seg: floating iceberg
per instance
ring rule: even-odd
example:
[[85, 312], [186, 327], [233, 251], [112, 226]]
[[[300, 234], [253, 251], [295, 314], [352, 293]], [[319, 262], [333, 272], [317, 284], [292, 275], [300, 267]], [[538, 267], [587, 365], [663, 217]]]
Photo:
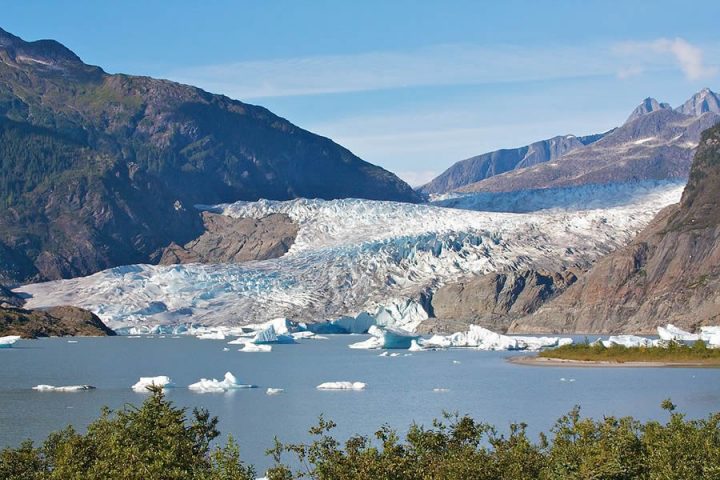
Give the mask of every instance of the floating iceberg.
[[606, 340], [599, 340], [606, 349], [614, 345], [619, 345], [627, 347], [650, 347], [659, 345], [660, 341], [633, 335], [619, 335], [610, 337]]
[[415, 339], [414, 338], [411, 342], [411, 344], [408, 350], [412, 352], [423, 351], [424, 349], [423, 347], [419, 345], [418, 341]]
[[398, 329], [392, 328], [382, 328], [372, 325], [368, 332], [371, 336], [369, 339], [349, 345], [350, 348], [357, 349], [377, 349], [381, 348], [390, 349], [409, 349], [414, 341], [421, 337], [415, 334]]
[[207, 379], [203, 378], [199, 381], [188, 386], [189, 389], [199, 393], [221, 393], [233, 389], [256, 388], [254, 385], [242, 384], [238, 384], [235, 376], [230, 372], [226, 372], [223, 380], [211, 379]]
[[470, 325], [467, 332], [458, 332], [447, 336], [437, 335], [425, 340], [418, 340], [419, 346], [426, 348], [474, 348], [478, 350], [496, 351], [511, 350], [529, 350], [534, 351], [549, 347], [554, 347], [572, 343], [572, 339], [568, 338], [548, 337], [510, 336], [499, 334], [477, 325]]
[[269, 388], [266, 390], [266, 394], [269, 395], [276, 395], [281, 393], [284, 392], [284, 389], [280, 388]]
[[260, 331], [252, 338], [251, 342], [257, 344], [261, 344], [280, 343], [282, 344], [295, 343], [294, 339], [291, 335], [287, 334], [278, 334], [275, 330], [274, 325], [269, 325], [268, 327]]
[[366, 383], [360, 382], [356, 382], [343, 381], [339, 382], [328, 382], [320, 384], [316, 388], [319, 390], [364, 390], [366, 387]]
[[138, 392], [147, 393], [150, 386], [156, 386], [164, 388], [173, 386], [172, 380], [167, 376], [157, 376], [153, 377], [140, 377], [139, 381], [130, 388]]
[[444, 393], [449, 392], [449, 389], [445, 388], [433, 388], [433, 392], [438, 393]]
[[226, 337], [224, 333], [220, 332], [208, 332], [206, 333], [202, 333], [196, 336], [196, 338], [203, 340], [225, 340]]
[[664, 327], [657, 327], [658, 334], [661, 339], [667, 341], [683, 341], [692, 342], [696, 341], [700, 339], [700, 335], [690, 333], [679, 328], [671, 324], [669, 324]]
[[0, 348], [8, 348], [12, 347], [14, 343], [15, 343], [22, 338], [19, 336], [2, 336], [4, 337], [0, 337]]
[[46, 385], [43, 384], [32, 387], [33, 390], [47, 392], [73, 392], [93, 390], [97, 387], [89, 385], [80, 385], [62, 386], [58, 386]]
[[248, 353], [268, 353], [272, 351], [272, 345], [259, 345], [252, 343], [244, 343], [242, 348], [237, 351]]

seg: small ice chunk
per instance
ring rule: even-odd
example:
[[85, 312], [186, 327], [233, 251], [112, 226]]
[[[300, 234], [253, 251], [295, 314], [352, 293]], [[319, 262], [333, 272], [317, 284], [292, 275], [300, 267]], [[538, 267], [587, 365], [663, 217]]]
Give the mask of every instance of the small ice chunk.
[[74, 344], [78, 343], [78, 341], [76, 340], [68, 340], [67, 343]]
[[267, 353], [272, 351], [272, 345], [261, 345], [263, 344], [258, 345], [253, 343], [244, 343], [242, 348], [237, 351], [248, 353]]
[[389, 352], [385, 351], [381, 353], [377, 356], [382, 357], [387, 357], [391, 354]]
[[47, 392], [73, 392], [93, 390], [97, 387], [89, 385], [78, 385], [62, 386], [58, 386], [46, 385], [43, 384], [32, 387], [33, 390]]
[[320, 384], [316, 388], [319, 390], [364, 390], [366, 387], [366, 383], [358, 382], [341, 381], [339, 382], [328, 382]]
[[453, 360], [452, 363], [455, 364], [461, 364], [461, 362], [457, 360]]
[[219, 331], [214, 331], [216, 332], [210, 332], [202, 333], [196, 336], [196, 338], [203, 340], [225, 340], [225, 334]]
[[284, 389], [280, 388], [269, 388], [266, 390], [266, 394], [269, 395], [276, 395], [281, 393], [284, 392]]
[[225, 352], [229, 351], [230, 349], [226, 347], [224, 347], [223, 350]]
[[449, 391], [449, 389], [445, 388], [433, 388], [433, 392], [440, 393], [450, 392]]
[[140, 377], [139, 381], [130, 388], [138, 392], [147, 393], [150, 386], [156, 386], [164, 388], [173, 386], [172, 380], [167, 376], [157, 376], [153, 377]]
[[0, 337], [0, 348], [8, 348], [12, 347], [14, 343], [21, 339], [21, 338], [22, 337], [13, 335], [14, 336], [4, 336]]

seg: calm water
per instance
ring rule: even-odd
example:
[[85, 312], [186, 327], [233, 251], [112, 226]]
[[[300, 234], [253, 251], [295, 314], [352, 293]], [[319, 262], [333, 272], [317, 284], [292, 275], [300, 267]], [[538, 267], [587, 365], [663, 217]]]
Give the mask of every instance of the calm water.
[[[284, 441], [306, 440], [305, 433], [321, 413], [339, 423], [338, 437], [354, 433], [370, 434], [385, 422], [402, 431], [412, 422], [428, 423], [446, 410], [467, 413], [505, 429], [511, 421], [527, 421], [533, 434], [549, 428], [555, 419], [579, 403], [585, 415], [633, 415], [642, 419], [665, 417], [658, 404], [670, 396], [682, 411], [696, 417], [720, 410], [720, 369], [639, 369], [543, 368], [507, 364], [508, 352], [446, 351], [416, 353], [407, 357], [378, 357], [378, 352], [347, 349], [347, 345], [363, 338], [356, 336], [335, 336], [327, 340], [308, 340], [296, 345], [274, 345], [272, 353], [245, 354], [230, 345], [231, 351], [223, 352], [226, 342], [180, 338], [78, 338], [76, 343], [68, 343], [67, 338], [17, 342], [14, 348], [0, 350], [0, 447], [17, 445], [23, 438], [39, 439], [70, 423], [81, 429], [97, 416], [102, 405], [117, 408], [127, 403], [140, 404], [145, 396], [128, 388], [141, 376], [169, 375], [179, 387], [167, 390], [169, 398], [181, 406], [203, 406], [219, 417], [222, 433], [231, 433], [240, 444], [242, 457], [262, 468], [269, 464], [264, 452], [276, 434]], [[221, 378], [226, 371], [232, 371], [241, 382], [256, 384], [261, 388], [220, 394], [196, 394], [184, 387], [203, 377]], [[367, 390], [358, 392], [324, 392], [314, 389], [319, 383], [342, 380], [367, 382]], [[36, 384], [66, 385], [91, 383], [98, 390], [72, 393], [49, 393], [30, 390]], [[285, 392], [274, 397], [264, 394], [267, 387], [285, 388]], [[434, 387], [449, 389], [442, 393], [433, 392]]]

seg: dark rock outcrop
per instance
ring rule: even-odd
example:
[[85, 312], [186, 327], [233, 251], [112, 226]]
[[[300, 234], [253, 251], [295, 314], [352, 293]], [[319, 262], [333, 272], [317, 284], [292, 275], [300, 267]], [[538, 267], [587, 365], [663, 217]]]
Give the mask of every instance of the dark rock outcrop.
[[563, 293], [540, 308], [533, 314], [517, 320], [509, 329], [513, 332], [646, 333], [654, 333], [657, 326], [672, 323], [684, 329], [693, 330], [701, 325], [720, 325], [720, 201], [720, 125], [704, 132], [694, 160], [688, 183], [679, 204], [668, 207], [658, 214], [652, 223], [629, 245], [599, 260], [596, 265]]
[[18, 307], [22, 306], [24, 302], [22, 298], [15, 294], [10, 290], [2, 285], [0, 285], [0, 307]]
[[190, 263], [234, 263], [252, 260], [261, 260], [280, 257], [286, 253], [294, 242], [298, 228], [286, 214], [272, 214], [261, 219], [247, 218], [236, 219], [231, 217], [203, 211], [202, 215], [205, 232], [197, 238], [181, 246], [174, 244], [165, 249], [159, 263], [164, 265]]
[[545, 302], [577, 281], [577, 272], [574, 268], [560, 272], [552, 272], [532, 270], [505, 273], [495, 272], [464, 281], [445, 285], [439, 288], [432, 297], [432, 306], [435, 318], [425, 321], [420, 330], [427, 333], [446, 333], [466, 330], [469, 324], [476, 324], [495, 331], [506, 331], [513, 320], [533, 312]]
[[282, 200], [300, 197], [333, 199], [349, 197], [417, 202], [421, 197], [395, 175], [364, 161], [330, 140], [304, 130], [262, 108], [174, 82], [119, 74], [108, 74], [98, 67], [87, 65], [63, 45], [50, 40], [27, 42], [0, 29], [0, 281], [8, 284], [80, 276], [117, 265], [158, 262], [164, 248], [174, 242], [181, 246], [203, 234], [202, 220], [192, 205], [224, 203], [263, 198]]
[[19, 335], [24, 338], [33, 338], [55, 336], [111, 336], [116, 334], [110, 329], [93, 313], [80, 308], [68, 306], [60, 306], [42, 310], [28, 310], [17, 308], [0, 308], [0, 336]]

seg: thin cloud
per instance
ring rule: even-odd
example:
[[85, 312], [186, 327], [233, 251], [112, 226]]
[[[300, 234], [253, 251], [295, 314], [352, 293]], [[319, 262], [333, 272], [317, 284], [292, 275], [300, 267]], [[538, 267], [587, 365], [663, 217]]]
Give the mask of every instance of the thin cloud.
[[239, 99], [248, 99], [346, 93], [410, 87], [487, 84], [603, 76], [631, 77], [654, 71], [679, 68], [689, 80], [713, 77], [717, 72], [717, 67], [706, 63], [704, 49], [681, 38], [669, 39], [661, 38], [652, 41], [568, 46], [522, 47], [509, 45], [490, 47], [471, 45], [442, 45], [407, 51], [370, 52], [344, 55], [328, 55], [240, 62], [192, 67], [163, 73], [167, 78], [195, 85]]
[[632, 76], [633, 72], [644, 71], [647, 66], [661, 67], [669, 61], [682, 71], [686, 78], [692, 81], [711, 78], [718, 74], [718, 66], [708, 65], [704, 59], [704, 52], [702, 48], [678, 37], [673, 39], [662, 38], [647, 42], [625, 42], [617, 45], [616, 50], [621, 56], [631, 57], [636, 63], [630, 66], [621, 68], [618, 72], [618, 77], [625, 78]]

